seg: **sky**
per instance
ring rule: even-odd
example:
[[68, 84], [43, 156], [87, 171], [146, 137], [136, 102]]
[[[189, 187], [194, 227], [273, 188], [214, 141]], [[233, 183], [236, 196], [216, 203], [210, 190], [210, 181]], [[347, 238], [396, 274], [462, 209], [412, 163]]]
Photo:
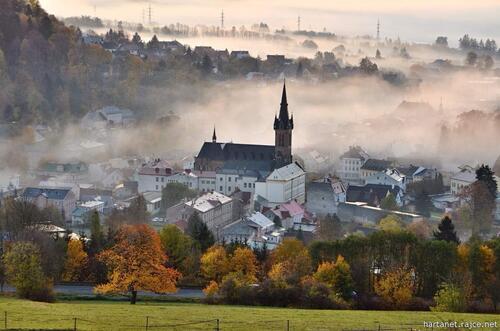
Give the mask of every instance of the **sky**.
[[434, 40], [437, 35], [447, 35], [452, 42], [465, 33], [481, 38], [500, 38], [500, 21], [496, 15], [500, 10], [500, 0], [478, 0], [474, 1], [454, 0], [335, 0], [331, 1], [317, 0], [300, 1], [294, 0], [155, 0], [149, 1], [139, 0], [40, 0], [47, 11], [58, 16], [96, 15], [106, 19], [141, 22], [144, 10], [151, 4], [153, 13], [153, 20], [161, 25], [173, 23], [217, 25], [220, 21], [220, 12], [224, 10], [226, 27], [245, 25], [266, 21], [273, 29], [284, 27], [295, 30], [297, 23], [297, 16], [301, 16], [301, 29], [326, 30], [344, 35], [375, 35], [377, 19], [381, 22], [381, 37], [395, 38], [400, 37], [404, 40], [418, 42], [429, 42]]

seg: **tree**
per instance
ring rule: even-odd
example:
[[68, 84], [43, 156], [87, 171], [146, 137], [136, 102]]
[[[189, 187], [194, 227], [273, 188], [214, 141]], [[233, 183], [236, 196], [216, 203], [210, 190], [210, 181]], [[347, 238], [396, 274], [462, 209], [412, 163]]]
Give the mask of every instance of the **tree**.
[[375, 284], [375, 293], [380, 296], [393, 307], [398, 308], [403, 308], [409, 304], [413, 296], [415, 287], [414, 278], [414, 270], [404, 267], [400, 267], [388, 272], [379, 279]]
[[448, 38], [445, 36], [439, 36], [436, 38], [435, 45], [437, 46], [444, 47], [448, 47]]
[[415, 208], [417, 212], [418, 213], [424, 216], [429, 217], [430, 217], [430, 212], [433, 206], [432, 202], [429, 196], [425, 190], [424, 190], [417, 194], [415, 198]]
[[488, 165], [487, 165], [482, 164], [476, 171], [476, 179], [479, 181], [484, 182], [493, 200], [495, 200], [497, 195], [498, 185], [494, 176], [494, 172], [492, 171]]
[[294, 284], [298, 283], [300, 279], [310, 273], [311, 269], [311, 259], [308, 250], [300, 240], [296, 239], [289, 239], [287, 238], [273, 251], [271, 259], [273, 264], [270, 273], [269, 271], [269, 276], [272, 280]]
[[100, 218], [98, 211], [94, 211], [91, 215], [90, 220], [90, 229], [91, 233], [89, 249], [90, 255], [94, 255], [98, 253], [102, 250], [104, 243], [104, 235], [101, 227]]
[[425, 220], [417, 220], [409, 224], [407, 228], [409, 232], [414, 234], [417, 238], [424, 240], [426, 240], [430, 238], [432, 234], [432, 230], [430, 224]]
[[449, 242], [453, 242], [459, 244], [460, 242], [458, 238], [452, 221], [450, 217], [446, 215], [442, 218], [440, 223], [438, 226], [438, 230], [433, 233], [435, 240], [443, 240]]
[[476, 65], [478, 59], [478, 55], [474, 52], [470, 51], [472, 52], [468, 52], [465, 62], [468, 66], [472, 66]]
[[257, 260], [255, 255], [251, 249], [246, 247], [238, 247], [234, 252], [230, 260], [230, 264], [231, 272], [239, 279], [241, 283], [245, 284], [249, 284], [253, 283], [257, 281], [257, 275], [258, 267]]
[[149, 41], [147, 45], [148, 49], [156, 50], [159, 49], [160, 45], [159, 41], [156, 35], [153, 35], [152, 39]]
[[67, 255], [64, 268], [64, 272], [62, 277], [64, 281], [81, 281], [85, 280], [85, 273], [87, 266], [88, 261], [88, 257], [87, 253], [83, 249], [83, 244], [81, 240], [75, 239], [71, 239], [68, 244], [67, 251]]
[[216, 245], [209, 248], [202, 256], [200, 260], [202, 266], [200, 267], [202, 275], [208, 280], [212, 280], [220, 283], [222, 279], [230, 270], [229, 261], [227, 254], [225, 250], [222, 246]]
[[493, 214], [496, 207], [495, 199], [491, 194], [487, 182], [482, 180], [477, 180], [477, 181], [468, 186], [463, 188], [460, 194], [462, 202], [461, 213], [464, 218], [468, 222], [471, 227], [473, 234], [488, 233], [491, 229], [493, 218]]
[[175, 269], [164, 267], [168, 259], [162, 249], [159, 235], [147, 225], [126, 225], [121, 228], [117, 235], [116, 242], [110, 249], [104, 251], [99, 255], [99, 259], [104, 262], [110, 271], [108, 279], [108, 283], [96, 286], [95, 290], [99, 293], [114, 293], [131, 294], [130, 301], [132, 305], [136, 303], [138, 291], [150, 291], [156, 293], [167, 293], [176, 291], [176, 283], [181, 275]]
[[387, 196], [382, 199], [380, 206], [380, 208], [388, 210], [398, 210], [399, 208], [397, 204], [395, 196], [391, 193], [390, 192]]
[[319, 221], [319, 226], [316, 234], [319, 240], [334, 240], [342, 238], [343, 234], [342, 224], [340, 220], [336, 214], [332, 215], [328, 214], [325, 218], [321, 218]]
[[468, 259], [469, 268], [472, 284], [472, 294], [477, 299], [483, 300], [491, 296], [489, 290], [494, 280], [494, 273], [495, 256], [493, 250], [487, 246], [477, 243], [470, 244]]
[[40, 253], [38, 247], [32, 243], [26, 242], [16, 242], [9, 247], [4, 257], [5, 269], [6, 276], [8, 283], [16, 288], [16, 293], [19, 297], [50, 302], [53, 298], [52, 289], [52, 282], [45, 275], [42, 269]]
[[162, 191], [162, 210], [165, 210], [179, 203], [181, 200], [186, 198], [189, 199], [196, 197], [196, 192], [190, 189], [186, 185], [179, 183], [168, 183]]
[[378, 59], [382, 59], [381, 53], [379, 49], [377, 49], [376, 52], [375, 58]]
[[201, 68], [202, 73], [207, 76], [208, 75], [213, 72], [213, 65], [212, 61], [208, 55], [206, 54], [205, 54], [202, 59]]
[[370, 75], [374, 74], [378, 72], [378, 68], [377, 64], [373, 63], [367, 56], [360, 61], [359, 68], [360, 71], [365, 74]]
[[199, 250], [196, 249], [192, 238], [184, 234], [177, 226], [171, 224], [165, 226], [160, 232], [160, 239], [164, 250], [169, 258], [169, 265], [182, 273], [184, 277], [190, 274], [194, 274], [196, 270], [197, 259], [199, 259]]
[[345, 300], [351, 299], [354, 287], [349, 264], [345, 260], [342, 255], [339, 255], [335, 263], [331, 262], [324, 262], [319, 265], [316, 272], [313, 274], [313, 278], [318, 281], [327, 284], [334, 292]]
[[131, 41], [138, 46], [142, 46], [143, 44], [142, 40], [139, 34], [136, 32], [133, 36]]
[[401, 232], [403, 229], [403, 223], [401, 219], [398, 216], [394, 215], [389, 215], [382, 219], [381, 219], [377, 227], [382, 231], [389, 232]]
[[202, 252], [203, 252], [213, 245], [215, 241], [212, 232], [208, 228], [206, 224], [202, 220], [196, 212], [190, 216], [188, 220], [188, 224], [186, 229], [186, 233], [197, 242]]

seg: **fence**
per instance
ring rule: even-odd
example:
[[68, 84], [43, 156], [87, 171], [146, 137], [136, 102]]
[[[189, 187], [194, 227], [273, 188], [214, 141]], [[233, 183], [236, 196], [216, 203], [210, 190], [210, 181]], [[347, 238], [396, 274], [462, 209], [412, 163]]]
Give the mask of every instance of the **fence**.
[[[317, 322], [308, 321], [306, 317], [295, 320], [245, 320], [215, 319], [184, 321], [176, 321], [172, 319], [172, 323], [166, 322], [166, 318], [147, 316], [132, 323], [120, 323], [116, 317], [102, 315], [92, 320], [81, 316], [62, 315], [52, 316], [45, 314], [12, 312], [4, 311], [0, 316], [0, 329], [11, 330], [32, 330], [85, 331], [115, 330], [176, 331], [188, 331], [192, 330], [219, 331], [341, 331], [435, 331], [431, 328], [426, 328], [421, 324], [394, 324], [364, 323], [360, 321], [352, 321], [353, 328], [347, 328], [343, 325], [322, 325]], [[494, 330], [485, 328], [481, 330]], [[458, 331], [461, 329], [453, 329]]]

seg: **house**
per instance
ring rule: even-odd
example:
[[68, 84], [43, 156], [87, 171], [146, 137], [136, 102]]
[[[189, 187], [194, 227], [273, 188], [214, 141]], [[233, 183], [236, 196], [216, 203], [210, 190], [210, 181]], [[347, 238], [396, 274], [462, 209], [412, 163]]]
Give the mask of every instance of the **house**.
[[264, 201], [264, 206], [269, 207], [274, 207], [288, 202], [295, 201], [302, 205], [305, 201], [305, 181], [306, 173], [302, 167], [297, 162], [293, 162], [283, 167], [276, 169], [263, 181], [259, 181], [255, 183], [255, 200], [259, 200]]
[[201, 196], [184, 203], [189, 209], [191, 209], [199, 215], [201, 219], [214, 234], [217, 235], [217, 231], [233, 221], [233, 199], [218, 192], [208, 192]]
[[306, 212], [303, 206], [295, 201], [290, 201], [292, 202], [282, 204], [273, 208], [263, 208], [262, 212], [270, 219], [274, 221], [275, 219], [280, 221], [282, 225], [285, 229], [289, 229], [293, 228], [294, 224], [300, 224], [305, 217], [306, 219]]
[[108, 106], [101, 109], [91, 112], [87, 113], [80, 121], [80, 128], [91, 131], [96, 130], [102, 130], [108, 127], [125, 127], [129, 126], [135, 122], [135, 117], [132, 111], [128, 109], [122, 109], [115, 106]]
[[250, 55], [248, 51], [233, 51], [230, 53], [230, 57], [233, 58], [235, 58], [239, 60], [247, 58], [250, 58]]
[[104, 213], [110, 212], [114, 205], [113, 191], [110, 189], [102, 189], [91, 187], [80, 187], [80, 201], [101, 201], [104, 203], [103, 210]]
[[437, 169], [432, 169], [421, 166], [410, 165], [408, 166], [401, 166], [397, 167], [397, 170], [404, 175], [405, 175], [407, 184], [414, 182], [417, 182], [425, 180], [433, 180], [437, 178], [438, 174]]
[[260, 179], [262, 179], [262, 173], [256, 170], [223, 168], [216, 172], [216, 183], [215, 188], [217, 191], [227, 195], [230, 195], [236, 191], [240, 191], [254, 193], [255, 189], [256, 182]]
[[306, 185], [306, 194], [307, 200], [305, 205], [307, 210], [315, 216], [318, 217], [324, 217], [329, 214], [332, 215], [337, 212], [337, 206], [339, 202], [345, 202], [346, 196], [346, 186], [341, 182], [331, 183], [330, 180], [324, 180], [319, 182], [313, 182]]
[[266, 58], [267, 63], [268, 63], [273, 66], [281, 66], [285, 65], [286, 62], [285, 57], [284, 55], [267, 55]]
[[91, 201], [87, 201], [82, 203], [75, 208], [72, 212], [72, 216], [71, 220], [73, 225], [80, 225], [84, 224], [88, 222], [93, 211], [97, 211], [100, 215], [104, 212], [104, 208], [105, 202], [97, 200], [93, 200]]
[[396, 186], [400, 188], [404, 192], [406, 189], [406, 176], [401, 173], [401, 172], [394, 168], [389, 168], [382, 172], [372, 174], [364, 179], [365, 184], [385, 185], [392, 186]]
[[340, 158], [340, 168], [339, 173], [341, 181], [351, 184], [362, 184], [361, 172], [361, 168], [368, 159], [369, 155], [359, 146], [350, 146], [347, 152], [344, 153]]
[[147, 212], [151, 215], [155, 215], [159, 213], [161, 208], [162, 194], [161, 192], [157, 192], [153, 191], [151, 192], [145, 192], [144, 191], [143, 196], [146, 202], [146, 206]]
[[58, 181], [63, 181], [69, 183], [76, 183], [76, 184], [87, 181], [89, 176], [88, 166], [85, 162], [77, 161], [70, 162], [45, 162], [40, 165], [36, 171], [36, 175], [44, 177], [54, 177], [58, 178]]
[[255, 212], [250, 215], [241, 218], [236, 221], [229, 224], [222, 228], [221, 233], [221, 240], [227, 243], [234, 242], [245, 242], [251, 247], [260, 247], [265, 242], [269, 249], [272, 249], [282, 241], [283, 236], [283, 232], [276, 228], [274, 222], [267, 218], [266, 216], [259, 212]]
[[470, 185], [476, 181], [476, 177], [475, 168], [470, 166], [467, 165], [459, 167], [460, 171], [456, 173], [451, 177], [450, 182], [450, 190], [453, 195], [459, 195], [464, 188]]
[[138, 171], [138, 189], [139, 193], [150, 191], [155, 191], [160, 192], [165, 187], [167, 183], [167, 179], [175, 173], [171, 165], [165, 160], [155, 159], [149, 162], [144, 163]]
[[460, 199], [455, 195], [451, 193], [444, 193], [442, 194], [438, 194], [429, 196], [434, 207], [437, 209], [447, 213], [452, 211], [460, 205]]
[[371, 158], [370, 158], [362, 165], [361, 170], [361, 176], [363, 180], [373, 175], [384, 171], [392, 166], [393, 166], [393, 161], [387, 160], [383, 160]]
[[68, 188], [58, 188], [36, 187], [26, 187], [21, 196], [23, 200], [34, 204], [41, 209], [52, 207], [60, 211], [66, 221], [71, 220], [71, 215], [76, 205], [76, 199], [74, 193]]
[[358, 186], [350, 185], [347, 189], [347, 193], [346, 202], [362, 202], [372, 206], [379, 206], [382, 200], [390, 194], [392, 194], [395, 198], [396, 202], [399, 206], [403, 206], [403, 197], [404, 195], [402, 189], [398, 186], [387, 185], [373, 184], [367, 184], [363, 186]]

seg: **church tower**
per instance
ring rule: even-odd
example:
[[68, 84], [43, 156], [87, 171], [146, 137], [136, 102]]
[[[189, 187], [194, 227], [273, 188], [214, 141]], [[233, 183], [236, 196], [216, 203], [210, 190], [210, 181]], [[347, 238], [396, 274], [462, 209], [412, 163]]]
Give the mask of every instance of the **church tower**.
[[286, 85], [284, 82], [283, 88], [280, 110], [278, 117], [275, 117], [274, 123], [275, 137], [275, 151], [276, 167], [278, 168], [292, 163], [292, 131], [294, 126], [293, 121], [293, 114], [291, 117], [289, 116], [287, 99], [286, 90]]

